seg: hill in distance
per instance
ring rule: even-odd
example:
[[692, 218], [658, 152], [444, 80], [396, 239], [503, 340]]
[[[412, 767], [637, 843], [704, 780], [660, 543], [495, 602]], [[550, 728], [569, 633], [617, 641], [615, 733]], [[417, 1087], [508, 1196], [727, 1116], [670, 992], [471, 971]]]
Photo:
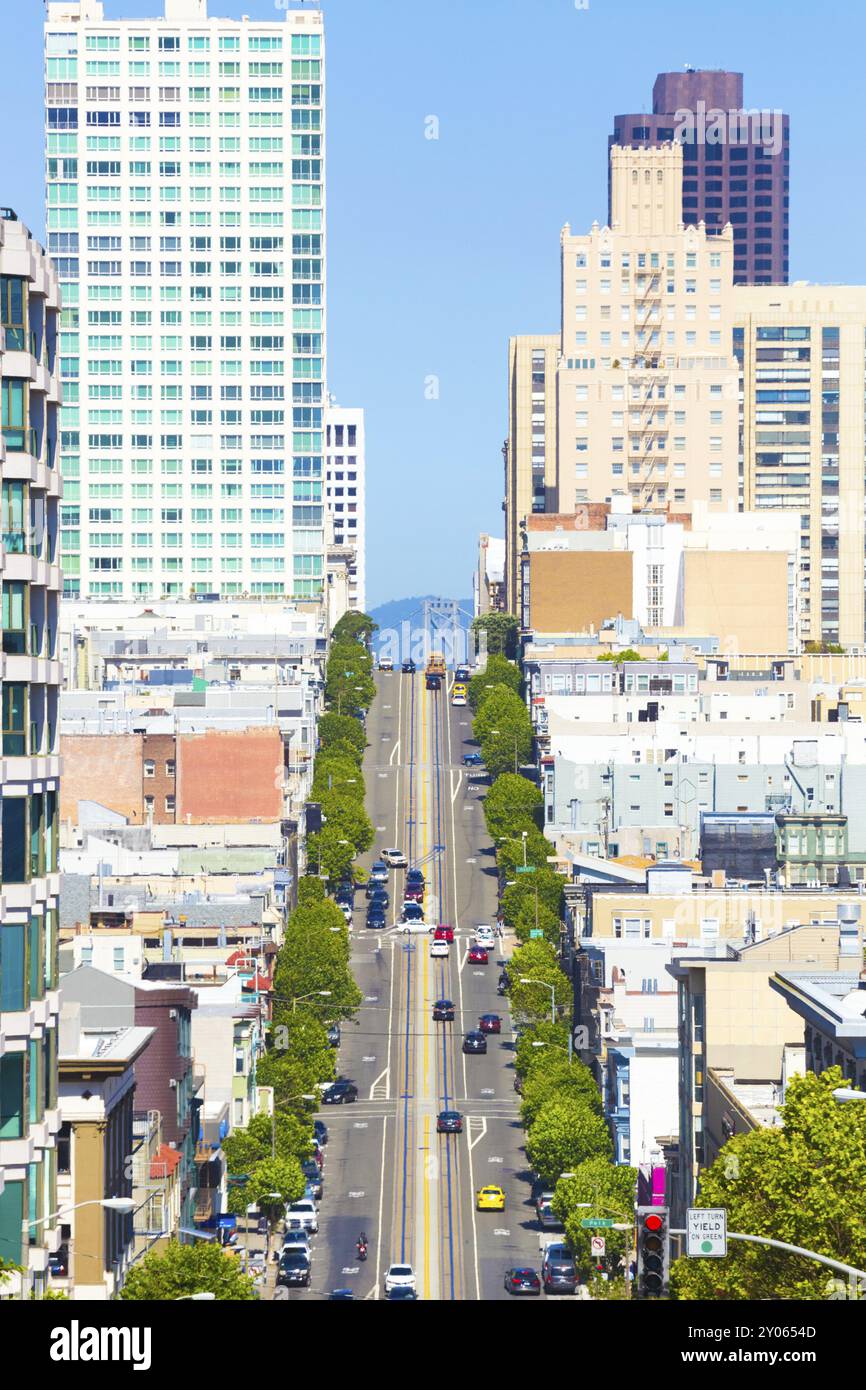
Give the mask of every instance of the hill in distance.
[[[402, 623], [407, 620], [413, 628], [420, 627], [422, 620], [422, 605], [425, 598], [441, 597], [434, 595], [401, 598], [388, 601], [369, 611], [369, 615], [378, 625], [381, 633], [387, 630], [399, 630]], [[462, 612], [463, 625], [468, 627], [471, 621], [472, 607], [472, 599], [458, 599]]]

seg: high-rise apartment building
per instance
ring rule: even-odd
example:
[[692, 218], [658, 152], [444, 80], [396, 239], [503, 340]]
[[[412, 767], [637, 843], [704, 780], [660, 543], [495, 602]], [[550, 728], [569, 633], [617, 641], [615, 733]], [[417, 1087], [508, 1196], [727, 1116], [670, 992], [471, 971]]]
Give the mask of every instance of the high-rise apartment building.
[[337, 548], [347, 548], [351, 553], [347, 558], [347, 600], [349, 610], [364, 612], [366, 602], [365, 575], [365, 499], [366, 487], [365, 434], [364, 411], [360, 408], [345, 408], [330, 403], [326, 411], [326, 437], [325, 448], [326, 494], [325, 505], [330, 535], [330, 543]]
[[101, 0], [63, 0], [49, 4], [45, 40], [47, 226], [64, 296], [60, 352], [65, 389], [60, 438], [67, 488], [62, 514], [65, 594], [72, 597], [133, 599], [198, 594], [315, 599], [322, 591], [324, 563], [325, 252], [323, 24], [320, 11], [287, 7], [279, 20], [209, 18], [206, 0], [165, 0], [165, 15], [154, 19], [106, 19]]
[[795, 284], [789, 287], [739, 287], [735, 292], [734, 350], [741, 364], [743, 504], [750, 509], [784, 509], [800, 515], [799, 580], [803, 639], [860, 648], [866, 643], [866, 608], [864, 604], [866, 477], [866, 389], [866, 287]]
[[0, 391], [3, 400], [0, 475], [2, 482], [2, 756], [0, 767], [2, 862], [0, 869], [0, 1257], [22, 1267], [28, 1277], [45, 1286], [49, 1251], [57, 1249], [61, 1232], [46, 1219], [56, 1212], [57, 1055], [58, 993], [58, 703], [60, 672], [57, 644], [61, 575], [58, 551], [58, 501], [61, 489], [57, 450], [60, 391], [58, 352], [59, 285], [53, 266], [13, 211], [0, 209]]
[[743, 75], [729, 71], [687, 69], [682, 72], [659, 73], [654, 84], [652, 112], [616, 116], [609, 146], [655, 147], [677, 139], [683, 142], [684, 176], [682, 195], [682, 220], [688, 225], [705, 224], [708, 233], [718, 232], [731, 222], [734, 237], [734, 283], [783, 284], [788, 280], [789, 180], [789, 117], [779, 110], [743, 109]]
[[569, 512], [588, 503], [605, 503], [618, 494], [629, 496], [636, 511], [689, 513], [695, 500], [719, 511], [737, 508], [737, 363], [733, 353], [733, 240], [730, 227], [711, 237], [703, 227], [685, 226], [681, 214], [682, 147], [674, 142], [661, 147], [611, 149], [612, 224], [575, 236], [567, 224], [561, 235], [561, 331], [558, 339], [545, 336], [512, 339], [509, 366], [509, 438], [506, 448], [506, 590], [510, 611], [517, 612], [522, 523], [531, 512]]

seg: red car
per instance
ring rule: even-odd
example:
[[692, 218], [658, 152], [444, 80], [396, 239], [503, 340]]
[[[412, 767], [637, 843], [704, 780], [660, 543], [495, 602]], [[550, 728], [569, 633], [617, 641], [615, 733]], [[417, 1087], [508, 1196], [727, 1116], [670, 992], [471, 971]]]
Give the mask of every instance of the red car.
[[405, 885], [404, 894], [404, 899], [420, 902], [423, 902], [424, 894], [424, 889], [423, 885], [409, 883]]
[[484, 1014], [479, 1021], [479, 1031], [490, 1034], [501, 1034], [501, 1020], [499, 1015], [493, 1014]]
[[433, 935], [434, 940], [443, 940], [452, 945], [454, 941], [454, 931], [452, 926], [443, 924], [439, 924], [434, 930]]
[[487, 965], [489, 959], [487, 950], [476, 944], [471, 946], [468, 952], [467, 959], [469, 963]]

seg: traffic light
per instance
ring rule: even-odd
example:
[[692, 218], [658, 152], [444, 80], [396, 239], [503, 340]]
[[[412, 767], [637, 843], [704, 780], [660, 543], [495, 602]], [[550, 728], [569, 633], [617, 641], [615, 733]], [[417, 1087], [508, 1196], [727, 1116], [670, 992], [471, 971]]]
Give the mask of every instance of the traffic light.
[[638, 1206], [636, 1215], [637, 1229], [637, 1250], [636, 1291], [638, 1299], [646, 1299], [666, 1297], [668, 1293], [669, 1271], [669, 1209], [665, 1207], [649, 1206]]

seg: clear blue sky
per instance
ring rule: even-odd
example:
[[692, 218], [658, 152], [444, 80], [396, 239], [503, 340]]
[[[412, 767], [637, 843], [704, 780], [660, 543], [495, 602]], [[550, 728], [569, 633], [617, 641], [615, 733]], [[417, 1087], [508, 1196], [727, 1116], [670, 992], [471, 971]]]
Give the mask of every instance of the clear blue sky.
[[[744, 71], [746, 105], [786, 109], [791, 115], [791, 279], [863, 282], [866, 193], [857, 132], [846, 124], [861, 105], [866, 6], [801, 0], [729, 0], [719, 9], [684, 0], [590, 0], [589, 10], [577, 10], [573, 0], [452, 0], [399, 4], [394, 0], [323, 0], [328, 48], [329, 382], [340, 403], [367, 409], [368, 478], [368, 605], [412, 593], [467, 594], [479, 530], [502, 534], [502, 443], [506, 430], [506, 352], [509, 333], [556, 330], [558, 311], [558, 234], [565, 220], [579, 231], [606, 217], [606, 139], [614, 113], [649, 109], [655, 73], [691, 65]], [[5, 24], [0, 111], [4, 139], [0, 203], [13, 206], [37, 234], [43, 234], [41, 4], [17, 0]], [[271, 0], [209, 0], [209, 12], [265, 19], [280, 13]], [[106, 0], [109, 17], [161, 14], [162, 0]], [[425, 400], [425, 378], [439, 377], [439, 400]], [[439, 140], [425, 140], [425, 117], [439, 119]]]

